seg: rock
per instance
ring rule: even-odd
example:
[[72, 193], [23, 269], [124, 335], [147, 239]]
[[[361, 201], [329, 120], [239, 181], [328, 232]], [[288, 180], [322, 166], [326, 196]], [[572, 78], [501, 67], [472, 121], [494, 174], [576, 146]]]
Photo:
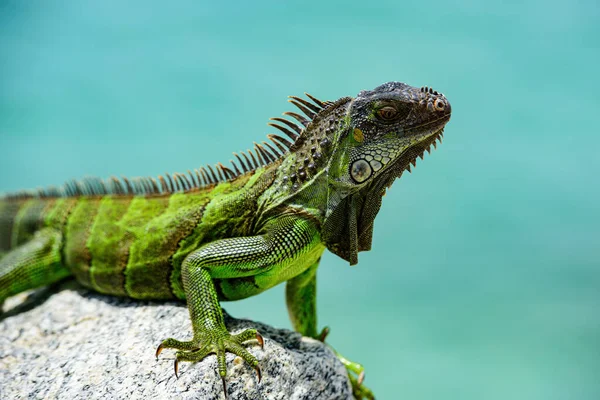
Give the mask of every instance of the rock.
[[[173, 337], [184, 339], [191, 336], [191, 324], [184, 304], [144, 302], [99, 295], [80, 288], [72, 281], [57, 286], [18, 296], [6, 302], [0, 325], [0, 399], [26, 398], [39, 399], [55, 398], [64, 399], [147, 399], [151, 398], [186, 399], [224, 399], [222, 384], [216, 369], [216, 357], [211, 356], [199, 363], [180, 363], [179, 380], [175, 377], [173, 369], [174, 351], [165, 349], [157, 362], [154, 353], [162, 338]], [[258, 384], [255, 371], [236, 356], [227, 353], [228, 376], [227, 385], [229, 399], [352, 399], [351, 387], [344, 367], [326, 345], [288, 330], [278, 329], [256, 322], [231, 318], [226, 314], [226, 325], [234, 334], [251, 327], [258, 329], [265, 339], [264, 351], [256, 343], [245, 346], [259, 359], [263, 380]]]

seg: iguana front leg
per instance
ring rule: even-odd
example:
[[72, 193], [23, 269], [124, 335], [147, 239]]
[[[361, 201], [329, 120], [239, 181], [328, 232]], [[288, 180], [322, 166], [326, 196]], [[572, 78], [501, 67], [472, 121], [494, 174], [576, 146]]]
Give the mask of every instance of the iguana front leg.
[[[326, 327], [319, 333], [317, 333], [316, 294], [316, 272], [320, 261], [318, 261], [304, 272], [288, 281], [286, 287], [286, 300], [289, 316], [295, 330], [305, 336], [314, 338], [324, 342], [326, 336], [330, 328]], [[364, 377], [364, 366], [347, 359], [330, 346], [338, 358], [346, 367], [353, 389], [353, 394], [356, 399], [374, 399], [373, 392], [362, 384]]]
[[[264, 340], [256, 330], [248, 330], [236, 335], [231, 335], [226, 328], [213, 279], [229, 279], [255, 277], [256, 285], [264, 285], [265, 289], [287, 279], [292, 274], [296, 274], [294, 268], [302, 268], [302, 260], [317, 247], [321, 246], [318, 231], [311, 222], [295, 217], [281, 217], [272, 221], [262, 230], [266, 233], [257, 236], [223, 239], [208, 244], [188, 255], [182, 264], [182, 279], [193, 329], [193, 338], [189, 341], [181, 341], [171, 338], [164, 340], [156, 351], [157, 358], [163, 348], [172, 348], [180, 350], [176, 353], [175, 369], [177, 375], [179, 361], [200, 361], [210, 354], [217, 354], [218, 371], [222, 379], [226, 397], [227, 393], [225, 384], [226, 372], [225, 354], [228, 351], [239, 356], [256, 369], [260, 382], [260, 372], [257, 359], [242, 346], [243, 342], [256, 338], [261, 346]], [[244, 293], [236, 293], [240, 297], [244, 297]]]

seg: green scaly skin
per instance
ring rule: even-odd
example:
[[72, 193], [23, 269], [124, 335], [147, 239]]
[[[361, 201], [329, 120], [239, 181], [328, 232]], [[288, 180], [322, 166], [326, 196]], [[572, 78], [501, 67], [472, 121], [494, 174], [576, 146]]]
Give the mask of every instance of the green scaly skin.
[[[102, 293], [139, 299], [186, 299], [193, 328], [193, 340], [165, 339], [158, 348], [156, 355], [166, 348], [176, 349], [175, 372], [180, 361], [200, 361], [210, 354], [216, 354], [226, 395], [226, 351], [240, 356], [260, 374], [259, 362], [242, 344], [255, 339], [262, 345], [263, 338], [253, 329], [232, 336], [224, 324], [220, 301], [244, 299], [287, 281], [286, 300], [293, 327], [303, 335], [324, 340], [329, 329], [318, 331], [316, 315], [316, 273], [322, 253], [326, 248], [354, 265], [358, 262], [358, 251], [370, 250], [373, 226], [385, 190], [441, 137], [443, 129], [450, 117], [450, 105], [444, 96], [428, 88], [417, 88], [391, 81], [372, 90], [360, 92], [356, 98], [343, 98], [335, 102], [322, 102], [310, 96], [313, 103], [297, 98], [292, 100], [308, 117], [286, 113], [300, 122], [296, 125], [288, 121], [276, 127], [294, 140], [294, 144], [279, 137], [273, 141], [282, 154], [270, 147], [276, 157], [259, 145], [255, 148], [258, 161], [242, 163], [234, 171], [219, 165], [217, 175], [206, 169], [189, 179], [176, 174], [165, 179], [151, 180], [68, 184], [62, 189], [49, 189], [33, 195], [19, 194], [0, 199], [0, 304], [9, 296], [72, 276], [85, 286]], [[372, 392], [362, 385], [364, 368], [336, 353], [347, 368], [356, 398], [373, 398]]]

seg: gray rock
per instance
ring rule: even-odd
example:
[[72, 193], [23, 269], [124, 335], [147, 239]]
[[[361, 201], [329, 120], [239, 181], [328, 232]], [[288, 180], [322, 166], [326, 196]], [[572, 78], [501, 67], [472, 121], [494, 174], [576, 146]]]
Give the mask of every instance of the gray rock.
[[[94, 294], [69, 283], [9, 299], [4, 306], [5, 311], [0, 322], [0, 399], [26, 398], [35, 399], [146, 399], [150, 398], [187, 399], [224, 399], [222, 384], [216, 369], [216, 358], [211, 356], [199, 363], [181, 363], [179, 379], [174, 376], [173, 367], [174, 351], [164, 350], [157, 362], [154, 356], [156, 346], [166, 337], [184, 338], [191, 336], [191, 326], [187, 310], [183, 304], [142, 302]], [[351, 388], [344, 368], [329, 348], [321, 343], [287, 330], [273, 328], [257, 322], [236, 319], [226, 316], [226, 324], [234, 334], [248, 328], [257, 328], [265, 339], [264, 351], [257, 345], [247, 345], [248, 350], [259, 359], [263, 380], [258, 384], [255, 371], [236, 356], [227, 353], [228, 377], [228, 395], [230, 399], [352, 399]]]

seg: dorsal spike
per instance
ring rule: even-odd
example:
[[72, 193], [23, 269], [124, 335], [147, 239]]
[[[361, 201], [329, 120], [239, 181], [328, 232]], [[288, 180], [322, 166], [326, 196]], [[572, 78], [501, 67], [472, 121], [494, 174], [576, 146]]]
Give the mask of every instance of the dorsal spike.
[[[281, 156], [283, 154], [281, 154], [267, 142], [263, 140], [262, 145], [266, 147], [267, 147], [270, 152], [274, 158], [274, 160], [275, 160]], [[283, 153], [285, 153], [284, 151]]]
[[144, 177], [139, 179], [141, 181], [144, 188], [146, 194], [151, 194], [153, 190], [152, 189], [151, 183], [150, 183], [148, 178]]
[[169, 193], [170, 191], [168, 186], [167, 183], [162, 175], [160, 175], [159, 174], [158, 179], [160, 182], [163, 194], [164, 193]]
[[[295, 100], [303, 105], [316, 114], [320, 112], [322, 108], [299, 97], [295, 96], [289, 96], [291, 99]], [[310, 117], [313, 118], [315, 117]]]
[[66, 184], [70, 193], [71, 196], [75, 196], [75, 188], [72, 181], [68, 181]]
[[151, 177], [150, 179], [151, 185], [152, 183], [153, 193], [155, 194], [159, 194], [160, 192], [160, 190], [158, 186], [157, 182], [155, 178]]
[[213, 182], [214, 183], [220, 182], [219, 181], [211, 165], [207, 165], [209, 171]]
[[91, 196], [94, 194], [94, 190], [88, 177], [87, 179], [84, 179], [83, 183], [85, 190], [85, 194], [89, 196]]
[[234, 160], [229, 159], [231, 160], [229, 160], [232, 165], [234, 169], [235, 176], [238, 176], [242, 174], [242, 173], [238, 168]]
[[287, 115], [295, 119], [299, 122], [304, 126], [306, 127], [310, 121], [308, 120], [304, 117], [296, 113], [292, 112], [284, 112], [283, 115]]
[[250, 157], [251, 157], [252, 161], [252, 169], [256, 169], [257, 168], [260, 166], [251, 150], [248, 149], [247, 152]]
[[[291, 143], [282, 138], [277, 135], [272, 134], [268, 134], [267, 136], [275, 145], [280, 150], [282, 154], [285, 154], [291, 145]], [[289, 142], [289, 146], [284, 144], [287, 142], [288, 144]]]
[[226, 180], [229, 180], [235, 177], [235, 173], [228, 167], [224, 165], [221, 165], [221, 167], [225, 176]]
[[123, 191], [119, 180], [115, 176], [111, 176], [110, 178], [112, 186], [112, 191], [117, 194], [123, 194]]
[[237, 175], [231, 169], [227, 167], [220, 163], [219, 164], [220, 168], [221, 168], [226, 179], [227, 180], [234, 178]]
[[187, 170], [191, 183], [193, 188], [197, 188], [199, 186], [195, 179], [195, 177], [191, 170]]
[[286, 119], [278, 117], [274, 117], [269, 119], [272, 120], [277, 121], [286, 125], [292, 129], [299, 134], [302, 132], [302, 128], [300, 127], [295, 123]]
[[147, 192], [145, 193], [152, 194], [154, 193], [154, 189], [152, 185], [151, 179], [147, 177], [142, 178], [142, 179], [146, 188], [147, 188]]
[[188, 190], [192, 188], [191, 182], [189, 180], [186, 175], [182, 174], [179, 174], [181, 178], [185, 183], [186, 185], [185, 189]]
[[146, 194], [145, 193], [145, 189], [143, 185], [141, 184], [140, 179], [139, 177], [135, 177], [131, 179], [131, 182], [134, 195], [136, 193]]
[[225, 181], [226, 179], [226, 177], [224, 176], [222, 168], [223, 168], [221, 163], [217, 163], [217, 164], [215, 167], [219, 180], [219, 182]]
[[230, 169], [226, 167], [221, 163], [219, 162], [217, 165], [218, 167], [222, 172], [224, 179], [222, 180], [226, 180], [230, 179], [230, 175], [234, 174], [233, 173]]
[[322, 102], [322, 101], [318, 99], [306, 92], [303, 93], [309, 98], [316, 104], [320, 107], [323, 108], [327, 107], [326, 106], [325, 102]]
[[243, 172], [245, 173], [249, 170], [244, 163], [241, 158], [238, 154], [234, 152], [233, 154], [237, 159], [241, 167]]
[[305, 115], [311, 119], [315, 119], [314, 118], [316, 115], [316, 113], [315, 113], [301, 103], [292, 98], [293, 99], [289, 100], [288, 101], [293, 104], [302, 111]]
[[276, 156], [272, 154], [266, 149], [265, 150], [264, 144], [267, 143], [263, 141], [261, 144], [258, 144], [261, 154], [263, 154], [263, 158], [267, 161], [265, 164], [265, 165], [270, 163], [276, 160], [277, 158]]
[[169, 185], [169, 193], [173, 193], [176, 190], [170, 173], [166, 172], [165, 175], [167, 179], [167, 181]]
[[101, 191], [99, 194], [104, 194], [108, 193], [108, 191], [104, 180], [102, 178], [99, 182], [99, 187]]
[[74, 181], [78, 195], [83, 195], [87, 194], [85, 192], [84, 184], [76, 181]]
[[174, 173], [169, 175], [169, 179], [171, 183], [172, 189], [172, 193], [179, 191], [179, 182], [176, 176], [178, 174]]
[[259, 161], [259, 166], [265, 165], [269, 162], [266, 156], [266, 155], [263, 154], [264, 150], [260, 145], [255, 142], [254, 143], [254, 148], [257, 158]]
[[136, 178], [132, 178], [126, 182], [129, 184], [129, 188], [128, 190], [131, 195], [133, 195], [135, 194], [136, 186]]
[[294, 133], [288, 129], [277, 124], [272, 123], [268, 123], [268, 125], [273, 127], [279, 130], [295, 141], [299, 136], [298, 134]]
[[125, 184], [126, 190], [127, 190], [127, 194], [130, 195], [134, 194], [133, 189], [129, 181], [126, 177], [123, 176], [122, 179]]
[[172, 173], [171, 176], [173, 184], [173, 192], [177, 192], [180, 191], [180, 182], [178, 178], [177, 177], [177, 173]]
[[139, 177], [136, 177], [131, 180], [133, 191], [134, 189], [134, 193], [138, 193], [145, 194], [146, 192], [145, 188], [141, 182]]
[[197, 188], [198, 187], [199, 188], [203, 186], [203, 183], [198, 169], [194, 169], [194, 171], [198, 184]]
[[201, 174], [204, 179], [204, 182], [207, 184], [212, 184], [213, 182], [210, 178], [210, 177], [204, 166], [203, 165], [200, 169]]

